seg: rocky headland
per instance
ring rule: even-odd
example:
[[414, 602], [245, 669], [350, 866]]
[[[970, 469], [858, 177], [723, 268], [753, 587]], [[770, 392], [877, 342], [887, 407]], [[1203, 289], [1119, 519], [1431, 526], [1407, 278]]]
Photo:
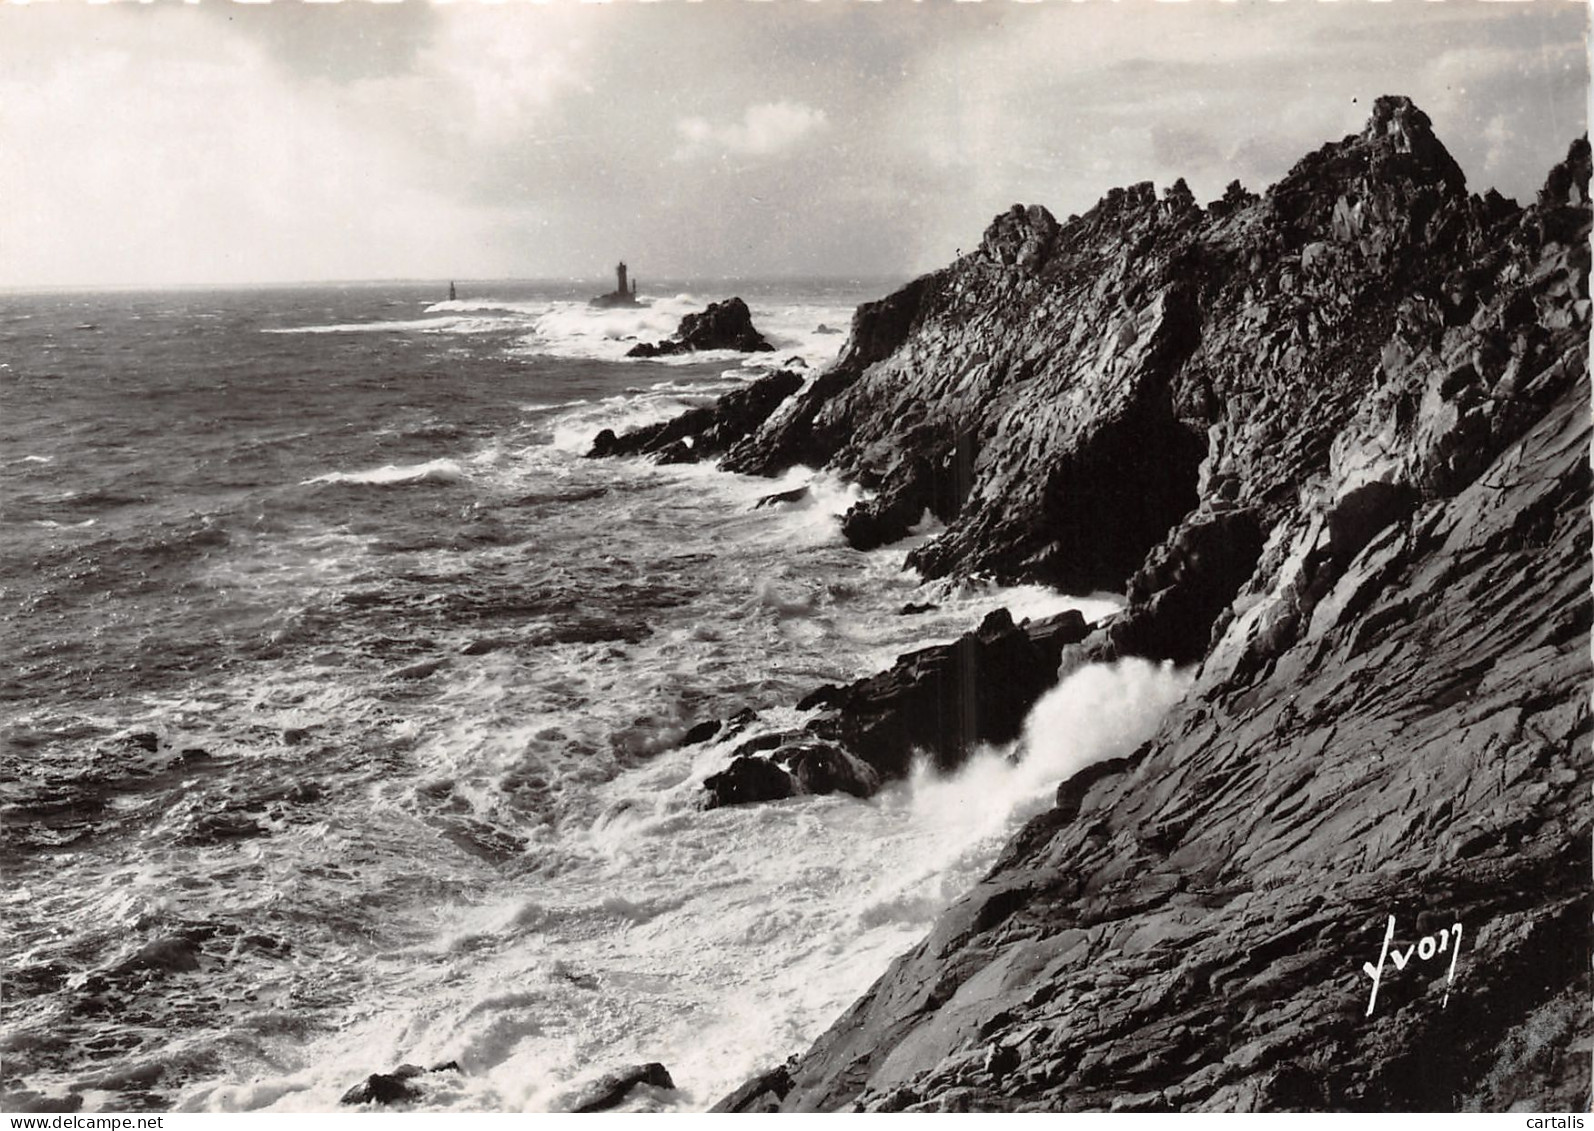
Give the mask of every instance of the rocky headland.
[[1578, 139], [1529, 204], [1473, 193], [1421, 110], [1403, 98], [1379, 98], [1362, 132], [1320, 147], [1259, 196], [1236, 184], [1203, 208], [1184, 185], [1116, 189], [1078, 218], [1018, 205], [994, 220], [977, 250], [858, 312], [837, 365], [747, 414], [713, 445], [728, 470], [773, 475], [797, 463], [829, 467], [873, 490], [843, 521], [856, 547], [891, 544], [931, 512], [947, 529], [908, 558], [923, 576], [976, 576], [1127, 594], [1127, 608], [1105, 621], [1016, 625], [998, 616], [958, 642], [904, 656], [889, 673], [810, 695], [807, 730], [752, 739], [707, 790], [710, 805], [837, 790], [865, 795], [920, 750], [952, 766], [977, 742], [1010, 740], [1039, 694], [1077, 666], [1134, 655], [1198, 665], [1194, 686], [1144, 747], [1076, 774], [1006, 848], [993, 870], [812, 1047], [724, 1100], [731, 1110], [1569, 1110], [1589, 1103], [1590, 666], [1589, 145]]

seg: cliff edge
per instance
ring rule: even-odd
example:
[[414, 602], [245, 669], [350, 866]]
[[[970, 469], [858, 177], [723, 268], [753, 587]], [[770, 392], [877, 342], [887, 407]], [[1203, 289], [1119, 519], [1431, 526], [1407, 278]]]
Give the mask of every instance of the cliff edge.
[[995, 220], [975, 253], [858, 312], [842, 360], [729, 450], [727, 467], [769, 473], [795, 462], [826, 463], [875, 489], [845, 523], [855, 545], [888, 543], [931, 510], [948, 528], [911, 557], [924, 574], [968, 573], [1128, 592], [1129, 608], [1062, 651], [1061, 669], [1132, 653], [1201, 664], [1194, 688], [1145, 747], [1061, 784], [1056, 806], [1024, 827], [989, 874], [805, 1054], [742, 1087], [720, 1107], [735, 1110], [1567, 1110], [1589, 1103], [1590, 669], [1589, 144], [1578, 140], [1530, 206], [1467, 193], [1463, 175], [1409, 99], [1379, 98], [1363, 132], [1321, 148], [1260, 197], [1237, 186], [1203, 209], [1183, 186], [1114, 190], [1086, 215], [1059, 223], [1041, 207], [1016, 207]]

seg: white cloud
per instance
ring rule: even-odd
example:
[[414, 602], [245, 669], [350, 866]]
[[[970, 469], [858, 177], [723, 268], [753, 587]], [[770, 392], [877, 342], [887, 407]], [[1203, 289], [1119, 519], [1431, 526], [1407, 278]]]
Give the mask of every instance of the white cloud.
[[808, 135], [826, 127], [826, 117], [822, 110], [787, 101], [749, 105], [740, 121], [715, 126], [701, 117], [690, 117], [676, 122], [684, 143], [676, 156], [687, 157], [716, 150], [739, 155], [769, 155], [788, 149]]
[[260, 48], [219, 23], [161, 19], [135, 24], [119, 43], [102, 46], [86, 35], [75, 38], [43, 76], [0, 72], [0, 153], [11, 155], [0, 167], [0, 284], [221, 282], [443, 273], [459, 246], [486, 236], [482, 219], [428, 189], [405, 145], [366, 127], [353, 102], [318, 82], [296, 82], [280, 73]]
[[1234, 177], [1260, 189], [1316, 145], [1360, 128], [1372, 95], [1398, 92], [1416, 98], [1479, 192], [1490, 184], [1525, 199], [1587, 121], [1583, 5], [1128, 5], [939, 5], [887, 13], [875, 5], [490, 5], [30, 6], [0, 5], [0, 284], [221, 281], [389, 276], [575, 275], [602, 270], [621, 253], [652, 277], [706, 273], [892, 273], [940, 266], [1013, 201], [1044, 203], [1060, 216], [1086, 208], [1112, 185], [1182, 176], [1206, 200]]

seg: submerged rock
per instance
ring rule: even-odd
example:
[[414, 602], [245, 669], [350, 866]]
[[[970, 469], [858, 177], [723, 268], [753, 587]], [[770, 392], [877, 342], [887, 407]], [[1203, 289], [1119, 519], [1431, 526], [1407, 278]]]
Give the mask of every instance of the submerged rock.
[[679, 743], [680, 746], [698, 745], [711, 739], [720, 732], [724, 724], [718, 720], [707, 720], [691, 726], [682, 737]]
[[806, 485], [788, 491], [771, 494], [760, 497], [755, 504], [754, 509], [761, 509], [774, 506], [805, 501], [810, 495], [810, 488]]
[[160, 975], [200, 970], [200, 941], [186, 935], [172, 935], [153, 940], [142, 947], [131, 956], [109, 970], [110, 977], [118, 977], [136, 973], [144, 973]]

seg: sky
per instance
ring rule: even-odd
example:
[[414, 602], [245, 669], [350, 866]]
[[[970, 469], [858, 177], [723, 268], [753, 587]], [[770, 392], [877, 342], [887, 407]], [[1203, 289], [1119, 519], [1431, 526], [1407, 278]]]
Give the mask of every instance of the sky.
[[1491, 187], [1526, 202], [1588, 121], [1587, 4], [1581, 0], [1237, 0], [1045, 0], [1041, 3], [854, 0], [370, 3], [59, 3], [0, 3], [0, 286], [186, 284], [369, 279], [526, 278], [607, 280], [622, 256], [640, 278], [903, 277], [940, 266], [976, 243], [992, 216], [1016, 202], [1044, 204], [1060, 217], [1087, 209], [1112, 186], [1184, 177], [1203, 202], [1235, 178], [1260, 190], [1321, 144], [1359, 130], [1378, 94], [1408, 94], [1426, 111], [1477, 193]]

